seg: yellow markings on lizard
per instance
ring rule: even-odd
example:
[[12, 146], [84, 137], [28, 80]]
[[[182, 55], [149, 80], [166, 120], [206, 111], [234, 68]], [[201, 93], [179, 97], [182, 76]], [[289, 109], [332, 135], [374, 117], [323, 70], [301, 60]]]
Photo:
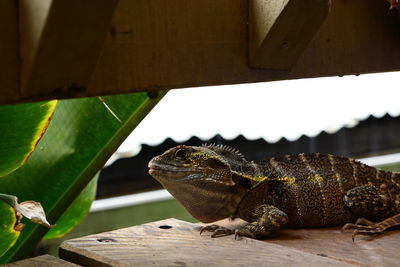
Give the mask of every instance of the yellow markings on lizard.
[[307, 177], [307, 180], [315, 184], [319, 184], [323, 182], [324, 178], [322, 176], [318, 175], [311, 175]]
[[295, 177], [285, 176], [286, 177], [282, 177], [275, 179], [273, 179], [281, 182], [282, 182], [288, 185], [291, 185], [296, 184], [297, 180]]
[[298, 178], [287, 176], [276, 178], [271, 178], [264, 176], [253, 176], [239, 172], [235, 171], [231, 171], [235, 174], [241, 177], [251, 180], [259, 182], [267, 180], [268, 181], [278, 181], [288, 185], [291, 185], [296, 184]]
[[259, 182], [268, 179], [266, 176], [253, 176], [242, 173], [235, 171], [231, 171], [235, 174], [241, 177], [255, 181]]
[[190, 163], [189, 162], [188, 166], [192, 166], [200, 168], [209, 167], [206, 161], [208, 159], [213, 159], [218, 160], [228, 165], [228, 163], [222, 158], [218, 158], [220, 157], [210, 155], [202, 152], [194, 152], [196, 153], [191, 153], [188, 158], [187, 158]]

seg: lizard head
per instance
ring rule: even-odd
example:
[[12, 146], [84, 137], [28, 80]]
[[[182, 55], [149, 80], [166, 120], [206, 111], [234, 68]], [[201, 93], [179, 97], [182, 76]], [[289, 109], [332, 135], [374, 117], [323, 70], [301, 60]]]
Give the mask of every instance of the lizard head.
[[188, 146], [178, 146], [170, 149], [161, 155], [154, 157], [149, 163], [149, 174], [161, 183], [189, 212], [195, 218], [203, 222], [211, 222], [231, 216], [235, 212], [237, 205], [240, 200], [235, 192], [235, 182], [232, 176], [232, 171], [240, 167], [246, 161], [240, 153], [233, 149], [225, 146], [217, 145], [209, 145], [200, 147]]

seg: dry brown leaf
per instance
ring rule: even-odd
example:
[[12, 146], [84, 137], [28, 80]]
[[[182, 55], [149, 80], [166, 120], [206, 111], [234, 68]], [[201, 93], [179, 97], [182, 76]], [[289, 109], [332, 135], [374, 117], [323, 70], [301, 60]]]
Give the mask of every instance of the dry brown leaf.
[[25, 201], [19, 204], [16, 196], [5, 194], [0, 193], [0, 199], [9, 205], [14, 209], [16, 217], [16, 225], [14, 226], [14, 230], [21, 231], [24, 225], [20, 223], [21, 219], [25, 217], [29, 219], [34, 223], [42, 225], [49, 228], [52, 228], [56, 225], [51, 225], [47, 220], [43, 208], [39, 202], [31, 201]]
[[31, 201], [25, 201], [23, 202], [15, 205], [14, 208], [16, 212], [29, 219], [34, 223], [42, 225], [49, 228], [52, 228], [56, 225], [51, 225], [47, 220], [43, 208], [39, 202]]

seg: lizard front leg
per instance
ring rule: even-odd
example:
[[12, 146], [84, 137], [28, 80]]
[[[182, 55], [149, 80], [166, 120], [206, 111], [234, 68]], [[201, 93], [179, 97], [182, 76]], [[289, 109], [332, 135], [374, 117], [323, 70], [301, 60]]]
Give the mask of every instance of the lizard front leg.
[[250, 214], [250, 222], [235, 231], [235, 240], [237, 237], [244, 236], [249, 237], [257, 239], [263, 239], [269, 236], [286, 225], [288, 221], [288, 217], [286, 213], [273, 206], [264, 204], [256, 207]]
[[230, 235], [235, 233], [235, 239], [242, 236], [258, 239], [263, 239], [269, 236], [287, 224], [288, 220], [287, 214], [275, 207], [270, 205], [263, 204], [258, 206], [253, 210], [252, 210], [248, 216], [248, 223], [235, 230], [224, 227], [214, 224], [205, 226], [200, 230], [200, 234], [204, 231], [212, 232], [211, 237], [218, 237]]

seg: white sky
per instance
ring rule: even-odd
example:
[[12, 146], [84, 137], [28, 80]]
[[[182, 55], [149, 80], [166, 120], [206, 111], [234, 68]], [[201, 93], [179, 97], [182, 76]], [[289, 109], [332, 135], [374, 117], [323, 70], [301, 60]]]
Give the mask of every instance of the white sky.
[[400, 72], [386, 73], [339, 77], [306, 79], [250, 84], [181, 89], [170, 91], [148, 115], [122, 145], [118, 150], [119, 156], [130, 156], [139, 152], [141, 144], [157, 145], [169, 137], [177, 141], [184, 141], [195, 135], [202, 139], [208, 139], [220, 133], [225, 139], [232, 139], [241, 134], [251, 139], [263, 138], [270, 142], [278, 141], [282, 136], [290, 140], [295, 140], [303, 134], [310, 136], [315, 136], [323, 130], [333, 133], [344, 126], [355, 126], [359, 120], [367, 118], [370, 114], [379, 117], [387, 113], [393, 116], [400, 116]]

